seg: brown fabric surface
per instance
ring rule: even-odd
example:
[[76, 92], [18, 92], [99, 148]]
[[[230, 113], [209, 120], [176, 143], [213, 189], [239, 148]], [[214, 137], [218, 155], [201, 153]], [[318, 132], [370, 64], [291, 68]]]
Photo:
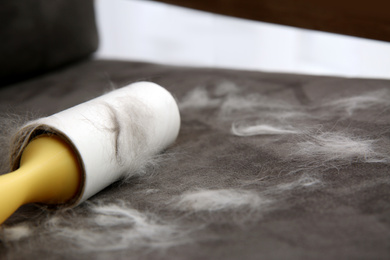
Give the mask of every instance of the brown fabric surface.
[[98, 42], [97, 30], [96, 28], [93, 1], [89, 0], [76, 1], [74, 0], [58, 0], [52, 1], [30, 0], [17, 1], [9, 0], [4, 0], [0, 4], [0, 87], [35, 75], [57, 67], [86, 57], [96, 50]]
[[277, 1], [271, 0], [231, 0], [227, 1], [213, 0], [157, 0], [160, 2], [181, 6], [194, 9], [247, 19], [302, 28], [329, 32], [378, 40], [390, 42], [389, 25], [389, 17], [385, 11], [390, 7], [389, 3], [379, 0], [370, 3], [357, 1], [317, 0], [318, 1], [300, 0], [298, 4], [296, 1], [282, 0]]
[[[143, 63], [111, 61], [90, 61], [28, 81], [0, 89], [1, 112], [17, 111], [20, 115], [30, 110], [41, 115], [48, 115], [95, 97], [112, 88], [143, 80], [152, 81], [166, 87], [177, 99], [181, 107], [182, 126], [176, 143], [163, 154], [164, 161], [154, 169], [151, 176], [134, 178], [128, 183], [116, 183], [92, 198], [89, 203], [102, 203], [107, 205], [124, 201], [137, 211], [152, 213], [162, 223], [173, 223], [179, 227], [176, 233], [182, 242], [162, 249], [149, 247], [147, 239], [141, 246], [130, 244], [124, 248], [107, 250], [99, 245], [85, 250], [75, 234], [74, 240], [57, 231], [53, 233], [45, 223], [54, 216], [63, 218], [62, 227], [72, 230], [91, 230], [91, 222], [85, 221], [94, 214], [88, 208], [91, 204], [84, 204], [72, 211], [46, 212], [35, 206], [24, 206], [5, 223], [0, 238], [0, 259], [7, 259], [132, 259], [377, 259], [388, 259], [390, 255], [390, 208], [389, 143], [390, 119], [388, 103], [362, 107], [357, 104], [352, 112], [333, 102], [345, 98], [368, 96], [386, 96], [390, 88], [390, 82], [385, 80], [352, 79], [200, 68], [182, 68]], [[336, 159], [323, 160], [321, 154], [307, 162], [299, 153], [299, 146], [318, 133], [338, 133], [370, 140], [380, 140], [374, 148], [380, 151], [382, 162], [367, 162], [367, 158], [353, 157], [347, 162]], [[269, 201], [257, 210], [243, 209], [215, 211], [186, 211], [173, 207], [176, 198], [186, 192], [200, 189], [211, 190], [229, 189], [243, 190], [257, 194]], [[308, 134], [260, 135], [242, 137], [231, 134], [232, 123], [252, 118], [269, 123], [286, 122], [295, 129], [306, 129]], [[33, 231], [33, 235], [15, 240], [9, 240], [4, 232], [7, 228], [27, 224]], [[123, 226], [112, 228], [93, 229], [91, 240], [109, 237], [115, 232], [122, 232]], [[209, 96], [200, 99], [209, 103], [191, 103], [191, 94], [201, 90]], [[294, 111], [306, 115], [291, 119], [281, 116]], [[305, 176], [320, 182], [312, 185], [313, 181], [299, 181]], [[238, 104], [222, 110], [227, 104]]]

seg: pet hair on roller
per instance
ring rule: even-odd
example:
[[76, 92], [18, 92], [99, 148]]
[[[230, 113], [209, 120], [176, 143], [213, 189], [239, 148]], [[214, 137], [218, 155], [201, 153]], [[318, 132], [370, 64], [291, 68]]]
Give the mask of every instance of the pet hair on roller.
[[136, 173], [152, 156], [162, 151], [176, 140], [180, 126], [180, 114], [175, 100], [168, 91], [156, 84], [149, 82], [138, 82], [111, 92], [102, 96], [50, 116], [27, 123], [15, 135], [12, 143], [10, 156], [11, 168], [14, 172], [0, 176], [0, 223], [10, 216], [18, 207], [26, 203], [35, 202], [65, 207], [72, 207], [78, 205], [117, 180]]

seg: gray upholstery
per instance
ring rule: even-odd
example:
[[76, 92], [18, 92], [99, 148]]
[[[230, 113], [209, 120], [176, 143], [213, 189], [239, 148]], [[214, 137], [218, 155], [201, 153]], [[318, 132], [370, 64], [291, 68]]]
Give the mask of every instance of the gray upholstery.
[[[388, 96], [390, 89], [390, 82], [385, 80], [352, 79], [214, 69], [174, 67], [142, 63], [111, 61], [92, 61], [78, 64], [32, 80], [0, 89], [1, 112], [8, 111], [11, 106], [18, 111], [37, 111], [42, 115], [51, 114], [99, 95], [113, 86], [119, 87], [135, 81], [148, 80], [161, 84], [175, 95], [181, 107], [182, 124], [178, 139], [165, 153], [164, 161], [146, 176], [131, 179], [129, 183], [112, 185], [92, 198], [89, 202], [122, 205], [118, 201], [137, 211], [154, 215], [160, 223], [173, 223], [180, 228], [172, 236], [183, 238], [182, 243], [161, 249], [148, 247], [153, 241], [144, 240], [142, 246], [130, 242], [125, 248], [106, 250], [97, 244], [92, 249], [83, 250], [84, 243], [77, 239], [76, 231], [84, 230], [94, 240], [109, 238], [117, 232], [136, 232], [131, 225], [122, 224], [112, 227], [99, 227], [92, 224], [96, 216], [90, 209], [91, 204], [84, 204], [71, 211], [49, 212], [34, 206], [24, 206], [5, 223], [6, 228], [23, 225], [29, 226], [34, 233], [19, 240], [9, 239], [1, 232], [0, 253], [1, 259], [175, 259], [388, 259], [390, 235], [390, 188], [389, 161], [385, 160], [389, 154], [389, 103], [379, 104], [362, 109], [358, 105], [351, 113], [340, 106], [328, 106], [329, 102], [354, 97]], [[381, 152], [383, 161], [370, 162], [356, 155], [346, 162], [336, 158], [315, 167], [302, 168], [302, 163], [311, 164], [297, 155], [300, 143], [307, 141], [317, 133], [341, 133], [365, 140], [380, 140], [374, 148]], [[253, 212], [244, 207], [240, 210], [190, 212], [173, 207], [176, 198], [186, 192], [200, 189], [213, 190], [227, 189], [253, 192], [268, 200], [269, 204]], [[241, 137], [231, 134], [231, 124], [245, 118], [267, 119], [272, 123], [282, 119], [271, 115], [281, 115], [286, 108], [303, 113], [304, 117], [285, 119], [294, 128], [308, 130], [307, 135], [262, 135]], [[195, 89], [205, 91], [219, 105], [189, 104], [188, 98]], [[242, 106], [223, 114], [221, 109], [231, 98], [242, 101]], [[56, 217], [62, 228], [52, 233], [47, 221]], [[74, 236], [64, 237], [61, 229], [74, 231]], [[265, 103], [245, 103], [258, 98]], [[107, 243], [117, 244], [120, 240], [112, 240]], [[321, 161], [321, 154], [314, 160]], [[311, 178], [302, 181], [303, 176]]]

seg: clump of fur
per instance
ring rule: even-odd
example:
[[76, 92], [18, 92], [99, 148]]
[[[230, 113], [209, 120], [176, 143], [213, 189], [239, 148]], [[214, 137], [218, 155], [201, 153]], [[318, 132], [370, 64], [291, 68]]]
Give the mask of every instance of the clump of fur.
[[29, 225], [25, 223], [19, 223], [19, 224], [12, 226], [3, 228], [1, 236], [7, 240], [5, 241], [11, 242], [20, 240], [26, 238], [31, 237], [33, 234], [33, 228]]
[[167, 248], [189, 242], [189, 237], [186, 236], [188, 231], [180, 230], [178, 226], [173, 223], [167, 223], [155, 215], [147, 212], [142, 212], [127, 205], [123, 202], [118, 203], [102, 204], [91, 204], [89, 207], [90, 214], [84, 219], [87, 223], [87, 228], [82, 228], [75, 226], [63, 221], [61, 217], [53, 218], [47, 223], [51, 232], [55, 232], [61, 237], [65, 239], [73, 239], [81, 246], [84, 251], [93, 250], [116, 250], [125, 249], [130, 247], [137, 248], [144, 248], [146, 247], [150, 249]]
[[187, 191], [173, 199], [170, 203], [170, 207], [181, 212], [186, 216], [194, 216], [197, 218], [202, 219], [205, 226], [215, 223], [225, 223], [230, 225], [243, 227], [249, 224], [255, 222], [268, 212], [273, 202], [272, 196], [266, 196], [253, 190], [234, 188], [222, 189], [200, 189]]
[[183, 228], [173, 222], [169, 222], [162, 219], [156, 215], [149, 212], [143, 212], [134, 208], [129, 204], [123, 201], [119, 201], [108, 203], [101, 202], [95, 203], [87, 203], [84, 207], [87, 211], [82, 213], [75, 210], [59, 211], [49, 217], [38, 226], [34, 226], [23, 223], [15, 226], [4, 227], [1, 231], [0, 238], [5, 242], [9, 243], [16, 242], [21, 239], [36, 237], [38, 238], [49, 237], [59, 242], [63, 241], [67, 243], [71, 242], [72, 246], [72, 250], [76, 250], [84, 252], [93, 251], [107, 251], [128, 249], [139, 250], [145, 248], [152, 250], [166, 249], [167, 248], [184, 244], [191, 242], [189, 234], [192, 230]]
[[290, 127], [282, 128], [284, 127], [278, 127], [266, 124], [244, 125], [237, 123], [233, 123], [232, 126], [231, 131], [234, 135], [239, 136], [244, 136], [265, 135], [276, 135], [291, 134], [295, 134], [300, 133], [297, 131]]
[[219, 98], [214, 98], [210, 96], [208, 91], [204, 88], [195, 88], [195, 89], [187, 94], [182, 100], [179, 105], [180, 109], [197, 109], [208, 108], [212, 108], [216, 107], [220, 105], [221, 101]]
[[369, 163], [390, 163], [390, 158], [389, 154], [381, 152], [380, 145], [381, 139], [376, 139], [364, 138], [341, 132], [318, 132], [320, 133], [305, 134], [302, 139], [291, 146], [291, 152], [289, 159], [300, 163], [298, 168], [293, 170], [292, 172], [301, 171], [311, 172], [322, 171], [333, 168], [338, 169], [356, 162]]
[[256, 192], [247, 190], [229, 189], [208, 190], [204, 189], [199, 190], [186, 192], [179, 197], [174, 207], [181, 210], [191, 212], [197, 212], [206, 211], [210, 212], [217, 211], [233, 211], [247, 209], [251, 211], [256, 211], [269, 202], [268, 200], [263, 198], [258, 194]]
[[363, 94], [350, 97], [341, 98], [324, 104], [325, 107], [329, 107], [335, 110], [344, 111], [348, 116], [352, 116], [356, 112], [364, 110], [373, 109], [378, 109], [381, 111], [390, 109], [390, 93], [387, 89], [383, 89], [378, 91], [368, 92]]
[[192, 110], [198, 110], [208, 108], [218, 109], [219, 119], [225, 119], [226, 117], [230, 117], [237, 114], [246, 114], [255, 112], [260, 110], [264, 110], [264, 112], [277, 111], [290, 111], [292, 106], [280, 100], [270, 100], [266, 96], [258, 94], [252, 94], [243, 96], [237, 86], [229, 82], [225, 82], [218, 85], [213, 89], [207, 89], [204, 87], [198, 87], [189, 92], [184, 96], [179, 104], [180, 109], [185, 111]]

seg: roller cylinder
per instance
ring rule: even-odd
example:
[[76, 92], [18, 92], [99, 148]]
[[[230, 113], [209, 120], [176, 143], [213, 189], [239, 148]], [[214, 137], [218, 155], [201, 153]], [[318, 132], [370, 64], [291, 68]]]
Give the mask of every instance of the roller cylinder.
[[139, 82], [116, 90], [102, 96], [63, 111], [48, 117], [42, 118], [28, 123], [16, 133], [11, 150], [11, 167], [14, 171], [19, 167], [20, 159], [24, 149], [33, 138], [41, 134], [54, 134], [64, 139], [74, 150], [83, 172], [82, 181], [77, 196], [67, 203], [66, 206], [75, 206], [89, 198], [115, 181], [138, 173], [153, 156], [165, 149], [174, 142], [177, 137], [180, 126], [180, 117], [178, 107], [173, 97], [168, 91], [156, 84], [148, 82]]

